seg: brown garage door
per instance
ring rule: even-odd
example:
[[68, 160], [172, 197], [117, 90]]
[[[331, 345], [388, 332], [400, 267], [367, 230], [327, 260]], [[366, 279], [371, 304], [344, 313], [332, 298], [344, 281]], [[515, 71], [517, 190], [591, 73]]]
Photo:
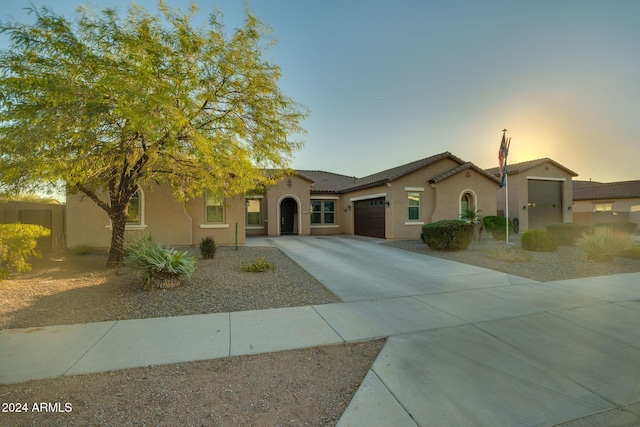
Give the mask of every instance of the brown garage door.
[[385, 200], [384, 197], [378, 198], [358, 201], [354, 202], [354, 233], [357, 235], [367, 236], [381, 238], [385, 238]]

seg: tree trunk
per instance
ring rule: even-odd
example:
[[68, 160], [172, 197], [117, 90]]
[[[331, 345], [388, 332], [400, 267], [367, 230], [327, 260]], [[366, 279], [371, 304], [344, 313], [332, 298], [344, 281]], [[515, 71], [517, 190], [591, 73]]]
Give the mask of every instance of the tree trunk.
[[116, 213], [115, 211], [110, 217], [112, 225], [112, 232], [111, 241], [107, 263], [107, 268], [116, 268], [122, 266], [124, 263], [124, 237], [127, 218], [126, 217], [126, 211], [123, 209], [118, 209]]

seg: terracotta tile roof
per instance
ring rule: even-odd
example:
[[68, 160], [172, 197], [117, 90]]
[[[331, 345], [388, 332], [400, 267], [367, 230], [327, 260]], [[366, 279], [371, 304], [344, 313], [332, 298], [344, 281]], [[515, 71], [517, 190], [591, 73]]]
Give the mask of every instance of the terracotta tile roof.
[[612, 199], [635, 198], [640, 198], [640, 180], [636, 180], [634, 181], [627, 181], [607, 183], [591, 183], [591, 185], [584, 185], [583, 182], [573, 186], [573, 200], [595, 200]]
[[376, 186], [384, 184], [406, 175], [440, 160], [448, 158], [453, 160], [460, 165], [455, 167], [444, 173], [429, 179], [428, 182], [433, 183], [439, 182], [459, 172], [470, 168], [478, 172], [497, 183], [499, 182], [494, 176], [479, 168], [471, 162], [467, 162], [455, 156], [449, 152], [445, 152], [439, 154], [392, 168], [370, 175], [360, 178], [323, 171], [315, 170], [295, 170], [297, 175], [312, 182], [311, 193], [344, 193]]
[[471, 162], [467, 162], [463, 164], [437, 176], [430, 179], [429, 180], [430, 183], [437, 183], [464, 170], [468, 169], [472, 169], [481, 174], [485, 176], [493, 181], [497, 184], [499, 184], [499, 179], [478, 167]]
[[324, 171], [314, 170], [296, 170], [296, 173], [300, 176], [313, 182], [311, 189], [311, 193], [340, 193], [344, 187], [354, 183], [356, 181], [356, 177], [343, 175]]
[[[555, 161], [549, 158], [540, 158], [542, 159], [537, 159], [523, 162], [519, 163], [507, 164], [508, 174], [515, 174], [523, 172], [529, 169], [534, 167], [548, 162], [567, 172], [568, 173], [573, 176], [578, 176], [578, 174]], [[495, 176], [499, 176], [499, 167], [495, 167], [484, 170], [487, 172]]]
[[457, 157], [448, 152], [444, 152], [433, 156], [402, 165], [373, 174], [359, 179], [353, 184], [344, 188], [343, 191], [352, 191], [371, 187], [384, 184], [400, 177], [404, 176], [421, 168], [429, 165], [443, 159], [449, 158], [461, 164], [466, 163]]

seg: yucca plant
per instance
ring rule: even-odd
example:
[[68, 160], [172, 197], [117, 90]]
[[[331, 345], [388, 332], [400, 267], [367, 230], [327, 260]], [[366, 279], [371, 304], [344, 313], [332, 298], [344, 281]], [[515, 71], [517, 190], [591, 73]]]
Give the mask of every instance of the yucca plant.
[[577, 239], [575, 244], [583, 250], [585, 258], [592, 261], [603, 262], [612, 260], [614, 256], [619, 256], [627, 252], [633, 246], [632, 238], [629, 234], [618, 232], [609, 227], [597, 227], [592, 230], [585, 233]]
[[125, 246], [125, 257], [128, 263], [138, 269], [145, 280], [147, 288], [166, 288], [180, 285], [184, 279], [190, 280], [191, 274], [195, 271], [195, 258], [189, 255], [187, 251], [178, 251], [175, 249], [168, 249], [164, 248], [158, 244], [153, 236], [149, 234], [145, 234], [140, 237], [127, 242]]

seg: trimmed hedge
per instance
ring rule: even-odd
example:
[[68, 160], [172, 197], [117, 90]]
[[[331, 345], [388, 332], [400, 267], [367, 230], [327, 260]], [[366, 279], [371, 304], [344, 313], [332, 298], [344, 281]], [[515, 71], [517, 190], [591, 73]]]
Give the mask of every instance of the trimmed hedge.
[[[481, 220], [483, 221], [484, 229], [487, 232], [492, 233], [494, 240], [503, 240], [506, 236], [506, 218], [499, 216], [486, 216]], [[514, 229], [513, 221], [509, 220], [509, 233], [512, 233]]]
[[457, 220], [445, 220], [428, 224], [422, 226], [421, 240], [434, 250], [441, 250], [450, 251], [463, 250], [467, 249], [473, 239], [474, 231], [474, 225], [465, 221]]
[[554, 252], [557, 248], [557, 243], [549, 233], [543, 230], [533, 229], [524, 233], [521, 239], [521, 246], [523, 250], [538, 252]]
[[575, 223], [565, 223], [551, 224], [546, 226], [546, 229], [559, 245], [574, 245], [577, 239], [586, 232], [592, 230], [592, 227], [586, 224], [580, 223]]

